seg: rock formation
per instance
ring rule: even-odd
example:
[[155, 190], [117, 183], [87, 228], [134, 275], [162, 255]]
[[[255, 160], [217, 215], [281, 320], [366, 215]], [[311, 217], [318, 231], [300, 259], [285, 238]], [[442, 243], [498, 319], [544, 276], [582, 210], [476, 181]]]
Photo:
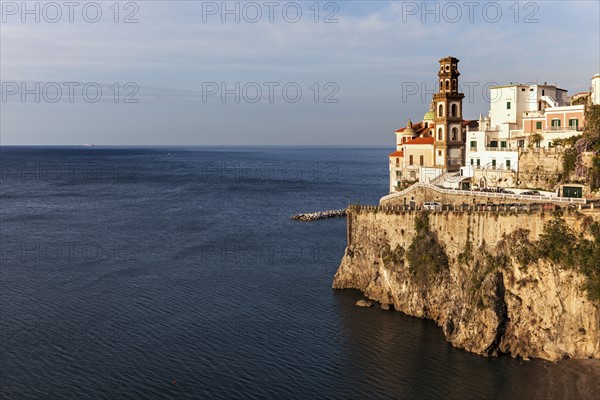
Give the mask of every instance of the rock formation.
[[[389, 212], [365, 207], [348, 210], [348, 245], [332, 286], [337, 289], [351, 288], [361, 290], [368, 298], [379, 302], [384, 309], [393, 309], [413, 316], [432, 319], [442, 328], [447, 339], [455, 346], [486, 356], [508, 353], [515, 357], [535, 357], [556, 361], [565, 358], [600, 358], [600, 306], [597, 301], [591, 301], [585, 289], [586, 277], [575, 268], [567, 268], [548, 259], [531, 257], [527, 246], [544, 232], [544, 226], [555, 217], [549, 214], [516, 215], [509, 213], [440, 212], [427, 214], [427, 226], [419, 226], [420, 212]], [[576, 212], [564, 216], [564, 221], [576, 231], [581, 233], [585, 224], [600, 220], [599, 212], [584, 215]]]

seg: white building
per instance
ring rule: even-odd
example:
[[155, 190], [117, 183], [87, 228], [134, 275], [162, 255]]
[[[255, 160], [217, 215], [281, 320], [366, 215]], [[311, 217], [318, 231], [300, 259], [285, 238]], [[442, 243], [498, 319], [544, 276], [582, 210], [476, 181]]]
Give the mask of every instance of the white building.
[[[584, 105], [570, 106], [567, 91], [554, 85], [531, 85], [511, 84], [511, 85], [492, 87], [490, 91], [490, 111], [487, 117], [480, 116], [479, 129], [467, 131], [465, 165], [461, 170], [461, 175], [472, 177], [475, 185], [480, 181], [513, 182], [512, 176], [518, 171], [518, 148], [528, 146], [551, 147], [556, 139], [564, 139], [582, 132], [584, 120]], [[596, 83], [600, 91], [600, 74], [596, 82], [592, 81], [592, 87]]]
[[513, 84], [504, 86], [498, 86], [490, 88], [490, 113], [491, 123], [490, 130], [501, 132], [503, 137], [508, 139], [509, 130], [521, 129], [523, 112], [542, 111], [547, 107], [568, 106], [567, 91], [556, 87], [556, 85], [529, 85]]
[[596, 74], [592, 79], [591, 94], [590, 92], [591, 98], [591, 103], [594, 105], [600, 105], [600, 73]]

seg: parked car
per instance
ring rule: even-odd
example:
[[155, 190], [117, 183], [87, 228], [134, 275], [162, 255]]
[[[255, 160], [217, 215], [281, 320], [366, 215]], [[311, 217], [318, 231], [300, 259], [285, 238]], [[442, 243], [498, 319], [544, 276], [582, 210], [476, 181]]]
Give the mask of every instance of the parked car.
[[536, 190], [532, 190], [534, 191], [530, 191], [522, 192], [521, 195], [535, 195], [539, 196], [540, 194], [540, 192]]
[[423, 203], [423, 209], [427, 210], [436, 211], [440, 211], [442, 210], [442, 206], [441, 203], [437, 202], [427, 202]]

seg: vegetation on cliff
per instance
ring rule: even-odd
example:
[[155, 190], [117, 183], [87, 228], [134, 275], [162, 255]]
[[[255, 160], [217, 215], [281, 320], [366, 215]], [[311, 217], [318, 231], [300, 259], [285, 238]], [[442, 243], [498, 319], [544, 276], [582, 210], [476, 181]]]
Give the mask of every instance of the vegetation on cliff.
[[[588, 182], [593, 190], [600, 189], [600, 105], [590, 105], [586, 107], [585, 115], [586, 119], [586, 128], [584, 134], [567, 139], [562, 140], [558, 140], [555, 144], [563, 145], [568, 147], [563, 154], [563, 171], [559, 180], [566, 183], [569, 179], [577, 181]], [[582, 157], [584, 152], [592, 152], [591, 165], [585, 165]]]
[[586, 282], [582, 289], [586, 291], [589, 300], [600, 304], [600, 223], [591, 221], [588, 216], [582, 223], [583, 231], [578, 234], [558, 214], [555, 218], [544, 225], [543, 232], [537, 240], [533, 241], [529, 239], [530, 230], [520, 228], [507, 235], [496, 245], [494, 251], [490, 252], [485, 242], [475, 251], [469, 232], [464, 251], [458, 254], [457, 261], [461, 264], [469, 264], [474, 263], [473, 273], [470, 279], [469, 295], [476, 304], [481, 307], [481, 297], [480, 288], [484, 280], [491, 274], [508, 266], [510, 259], [516, 260], [523, 269], [540, 260], [548, 260], [561, 267], [575, 270], [585, 276]]
[[409, 263], [409, 271], [414, 278], [421, 283], [425, 283], [431, 281], [434, 276], [449, 268], [449, 260], [444, 246], [439, 240], [437, 234], [430, 229], [429, 219], [427, 211], [417, 215], [415, 219], [415, 233], [412, 241], [406, 253], [406, 258]]
[[539, 260], [548, 260], [562, 267], [569, 269], [574, 269], [586, 277], [586, 283], [584, 288], [590, 300], [600, 303], [600, 223], [584, 220], [583, 226], [584, 231], [578, 234], [558, 215], [556, 218], [546, 223], [538, 240], [534, 241], [529, 240], [529, 231], [525, 229], [519, 229], [504, 238], [497, 246], [498, 256], [507, 255], [518, 261], [521, 266], [525, 267]]
[[[556, 264], [576, 270], [585, 276], [587, 281], [584, 288], [590, 300], [600, 303], [600, 225], [597, 221], [584, 223], [585, 232], [579, 235], [560, 218], [556, 218], [545, 225], [543, 233], [535, 244], [535, 252], [539, 257], [550, 260]], [[585, 238], [584, 233], [590, 234], [591, 239]]]

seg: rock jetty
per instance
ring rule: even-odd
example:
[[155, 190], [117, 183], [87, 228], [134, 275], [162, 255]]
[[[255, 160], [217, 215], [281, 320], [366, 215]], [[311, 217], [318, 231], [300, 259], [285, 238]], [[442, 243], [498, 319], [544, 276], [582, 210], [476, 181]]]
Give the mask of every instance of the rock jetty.
[[337, 210], [333, 210], [323, 211], [312, 213], [307, 213], [295, 215], [290, 218], [293, 220], [308, 221], [312, 221], [331, 218], [337, 218], [346, 216], [346, 209], [341, 209]]

